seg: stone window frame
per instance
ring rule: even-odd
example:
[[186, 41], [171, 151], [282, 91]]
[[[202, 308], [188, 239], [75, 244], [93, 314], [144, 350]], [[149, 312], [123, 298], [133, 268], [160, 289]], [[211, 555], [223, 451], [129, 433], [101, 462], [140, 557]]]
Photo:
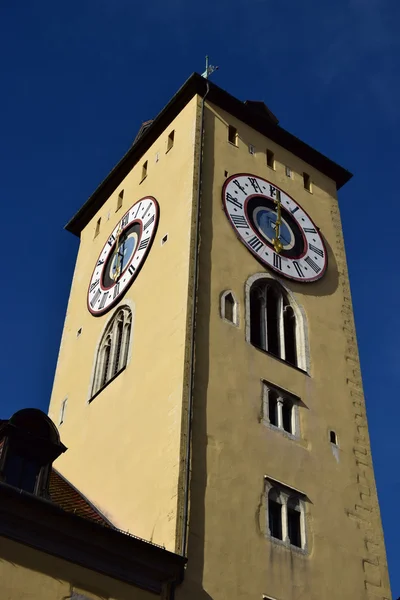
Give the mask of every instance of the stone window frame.
[[[95, 358], [92, 371], [88, 396], [87, 403], [91, 403], [97, 395], [125, 370], [131, 359], [133, 335], [134, 311], [130, 301], [124, 301], [124, 303], [116, 308], [109, 317], [101, 333], [100, 338], [95, 351]], [[110, 347], [108, 367], [108, 372], [103, 380], [105, 366], [104, 361], [106, 345]], [[119, 353], [117, 356], [118, 328], [118, 323], [122, 323], [122, 337], [120, 343], [120, 348]], [[119, 365], [115, 369], [115, 362], [118, 356]]]
[[[220, 315], [223, 321], [224, 321], [239, 328], [240, 317], [239, 310], [239, 304], [233, 290], [228, 289], [221, 293], [220, 298]], [[228, 295], [232, 296], [234, 302], [233, 311], [233, 321], [226, 318], [225, 313], [225, 300]]]
[[[292, 551], [305, 555], [308, 554], [309, 543], [306, 524], [307, 518], [306, 504], [309, 500], [305, 493], [292, 487], [265, 474], [264, 479], [265, 509], [266, 515], [265, 537], [273, 543], [287, 548]], [[278, 493], [282, 506], [282, 539], [271, 536], [269, 525], [269, 495], [272, 489]], [[295, 499], [298, 503], [300, 511], [300, 527], [301, 547], [291, 544], [288, 535], [288, 529], [287, 508], [290, 499]]]
[[[299, 397], [262, 378], [261, 380], [262, 388], [262, 423], [267, 427], [295, 441], [299, 441], [301, 438], [300, 419], [300, 407], [303, 403]], [[269, 407], [269, 394], [272, 391], [278, 395], [278, 425], [275, 425], [270, 422]], [[292, 413], [291, 417], [292, 427], [292, 433], [285, 430], [283, 426], [283, 413], [282, 409], [285, 402], [290, 402], [292, 405]]]
[[247, 342], [254, 347], [256, 347], [251, 342], [251, 322], [250, 299], [250, 292], [253, 285], [259, 280], [263, 279], [273, 281], [277, 287], [281, 287], [294, 313], [296, 325], [296, 338], [297, 366], [293, 365], [283, 359], [272, 354], [265, 350], [259, 349], [284, 362], [293, 368], [296, 368], [310, 375], [310, 353], [308, 333], [307, 318], [303, 307], [299, 304], [291, 290], [278, 278], [267, 272], [255, 273], [248, 278], [245, 283], [245, 337]]

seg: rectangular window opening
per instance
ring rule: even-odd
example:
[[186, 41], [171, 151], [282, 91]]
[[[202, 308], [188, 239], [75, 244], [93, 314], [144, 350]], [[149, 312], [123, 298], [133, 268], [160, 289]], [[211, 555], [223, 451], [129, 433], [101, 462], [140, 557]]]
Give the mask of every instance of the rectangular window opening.
[[278, 426], [278, 398], [277, 393], [272, 390], [269, 390], [268, 395], [269, 420], [271, 425]]
[[251, 144], [249, 144], [249, 152], [251, 155], [255, 155], [255, 147]]
[[97, 221], [95, 231], [94, 237], [96, 237], [98, 236], [100, 232], [101, 219], [100, 217]]
[[268, 502], [269, 526], [270, 532], [272, 537], [282, 540], [282, 505], [276, 501], [269, 499]]
[[167, 151], [165, 152], [169, 152], [172, 148], [174, 144], [174, 140], [175, 130], [172, 130], [168, 136], [167, 145]]
[[142, 176], [141, 181], [143, 181], [147, 176], [148, 165], [148, 161], [145, 161], [145, 162], [142, 167]]
[[311, 186], [311, 179], [310, 175], [304, 172], [303, 175], [303, 179], [304, 187], [307, 191], [311, 192], [312, 191]]
[[122, 207], [124, 194], [124, 190], [121, 190], [119, 194], [118, 193], [117, 204], [116, 211], [117, 211]]
[[282, 407], [282, 419], [283, 429], [287, 432], [292, 434], [293, 433], [292, 428], [292, 408], [293, 408], [289, 401], [284, 401]]
[[236, 146], [237, 146], [237, 139], [238, 137], [237, 130], [234, 126], [230, 125], [228, 127], [228, 141], [232, 144]]
[[287, 511], [288, 533], [289, 539], [291, 544], [295, 546], [300, 548], [302, 547], [301, 540], [301, 516], [299, 507], [295, 508], [288, 506]]
[[292, 176], [292, 171], [290, 167], [286, 166], [285, 169], [285, 173], [287, 177], [291, 178]]
[[275, 169], [275, 163], [274, 154], [271, 150], [267, 149], [266, 152], [267, 166], [273, 169]]

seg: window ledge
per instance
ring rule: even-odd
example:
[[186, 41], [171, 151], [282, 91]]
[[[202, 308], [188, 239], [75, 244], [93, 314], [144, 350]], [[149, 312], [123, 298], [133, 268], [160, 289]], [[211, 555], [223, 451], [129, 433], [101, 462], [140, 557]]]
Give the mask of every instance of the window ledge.
[[228, 143], [232, 146], [236, 148], [238, 148], [238, 144], [236, 144], [228, 140]]
[[123, 367], [111, 378], [94, 394], [89, 398], [88, 403], [89, 404], [107, 387], [126, 369], [126, 365]]
[[284, 436], [285, 437], [294, 441], [300, 441], [300, 437], [296, 435], [289, 432], [284, 429], [274, 425], [265, 419], [262, 419], [262, 423], [267, 427], [272, 430], [278, 432]]
[[249, 341], [249, 345], [251, 346], [262, 353], [269, 356], [282, 363], [308, 376], [310, 376], [308, 372], [305, 370], [289, 362], [262, 348], [253, 344]]
[[146, 177], [143, 177], [139, 183], [139, 186], [147, 177], [147, 175], [144, 176]]
[[308, 556], [308, 549], [306, 545], [303, 549], [290, 543], [290, 542], [276, 538], [271, 535], [267, 533], [265, 536], [270, 542], [279, 546], [282, 547], [286, 548], [288, 550], [304, 556]]

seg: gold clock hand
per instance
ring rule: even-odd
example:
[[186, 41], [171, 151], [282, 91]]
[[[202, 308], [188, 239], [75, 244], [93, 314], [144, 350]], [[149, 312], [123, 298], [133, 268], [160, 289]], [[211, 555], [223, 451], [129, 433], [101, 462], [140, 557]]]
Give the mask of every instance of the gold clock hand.
[[117, 280], [119, 276], [121, 271], [120, 265], [121, 259], [120, 261], [119, 244], [119, 240], [122, 229], [120, 224], [117, 231], [116, 243], [115, 248], [114, 257], [116, 257], [116, 266], [113, 278], [115, 282]]
[[274, 201], [277, 206], [277, 218], [275, 224], [275, 237], [273, 243], [275, 251], [279, 254], [283, 250], [283, 245], [280, 239], [280, 230], [282, 222], [281, 217], [281, 200], [280, 191], [276, 189], [277, 197]]

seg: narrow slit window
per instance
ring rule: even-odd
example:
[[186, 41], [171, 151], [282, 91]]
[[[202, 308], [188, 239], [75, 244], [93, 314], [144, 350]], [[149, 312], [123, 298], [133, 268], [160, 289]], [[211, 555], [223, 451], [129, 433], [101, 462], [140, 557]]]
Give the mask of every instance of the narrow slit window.
[[295, 366], [297, 366], [296, 338], [296, 323], [293, 308], [289, 305], [287, 303], [283, 310], [284, 335], [285, 351], [285, 357], [286, 361]]
[[278, 419], [278, 397], [276, 392], [272, 390], [269, 391], [268, 400], [269, 420], [271, 425], [273, 425], [277, 427], [279, 422]]
[[237, 146], [237, 136], [238, 138], [237, 130], [234, 126], [230, 125], [228, 127], [228, 141], [234, 145]]
[[255, 149], [254, 145], [250, 144], [249, 145], [249, 152], [251, 155], [255, 155]]
[[122, 207], [124, 194], [124, 190], [121, 190], [118, 195], [117, 201], [117, 205], [116, 210], [117, 211]]
[[147, 177], [148, 165], [148, 161], [145, 161], [145, 162], [142, 167], [142, 181]]
[[60, 425], [64, 422], [65, 418], [65, 414], [67, 402], [67, 399], [64, 399], [61, 404], [59, 421], [59, 425]]
[[100, 217], [97, 221], [95, 231], [94, 237], [97, 237], [99, 235], [100, 231], [101, 222], [101, 218]]
[[307, 191], [311, 192], [312, 191], [311, 187], [311, 179], [310, 175], [304, 172], [303, 175], [303, 179], [304, 187]]
[[232, 294], [228, 293], [225, 297], [224, 300], [225, 304], [224, 309], [224, 313], [225, 319], [226, 319], [232, 323], [234, 322], [234, 318], [235, 302]]
[[300, 548], [302, 547], [301, 534], [301, 511], [298, 500], [295, 498], [289, 498], [287, 505], [287, 515], [288, 535], [290, 542], [290, 544]]
[[292, 171], [290, 167], [286, 166], [285, 169], [285, 173], [287, 177], [291, 178], [292, 176]]
[[330, 433], [330, 442], [335, 445], [337, 445], [337, 436], [335, 432], [336, 431], [331, 430]]
[[167, 152], [169, 152], [172, 148], [174, 146], [174, 142], [175, 130], [172, 130], [168, 136], [167, 145]]
[[275, 168], [275, 164], [274, 153], [270, 150], [268, 149], [266, 150], [267, 166], [273, 169]]
[[287, 432], [292, 434], [293, 433], [292, 428], [292, 410], [293, 408], [290, 402], [291, 401], [285, 400], [282, 405], [282, 421], [283, 429]]
[[269, 527], [270, 533], [272, 537], [282, 540], [282, 504], [280, 499], [279, 494], [276, 490], [272, 488], [268, 495], [268, 505]]

